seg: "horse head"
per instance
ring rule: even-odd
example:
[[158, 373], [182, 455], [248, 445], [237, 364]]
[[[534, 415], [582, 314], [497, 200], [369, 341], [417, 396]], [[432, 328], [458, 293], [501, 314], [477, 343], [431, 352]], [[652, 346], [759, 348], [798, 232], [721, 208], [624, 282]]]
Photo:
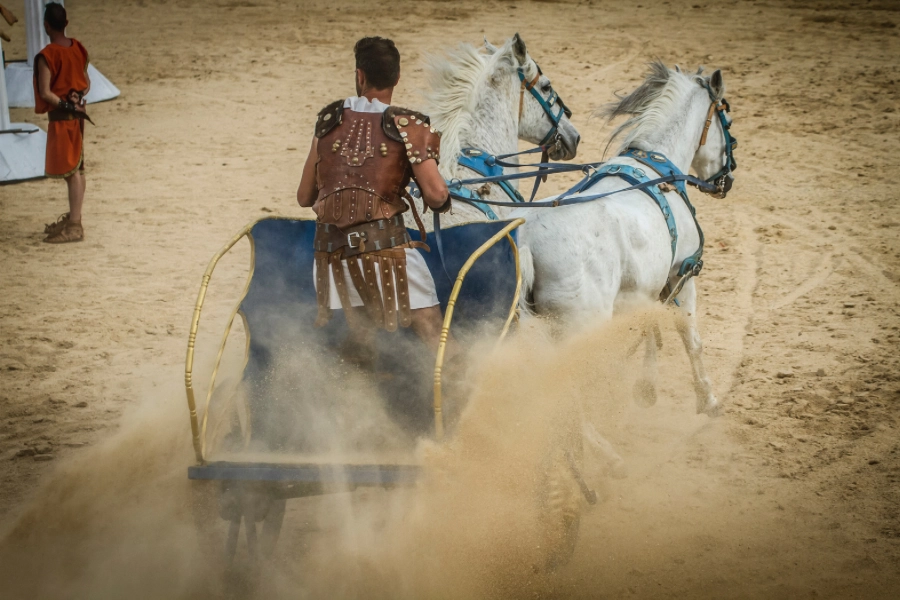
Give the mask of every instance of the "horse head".
[[580, 135], [569, 119], [571, 112], [553, 87], [550, 80], [528, 53], [526, 44], [517, 33], [500, 48], [492, 46], [485, 38], [485, 50], [494, 57], [495, 70], [490, 79], [491, 85], [508, 88], [511, 84], [517, 97], [517, 116], [518, 138], [548, 148], [550, 157], [555, 160], [571, 160], [576, 156]]
[[716, 185], [718, 189], [718, 197], [724, 198], [733, 185], [733, 171], [736, 167], [733, 151], [737, 145], [737, 141], [730, 133], [731, 119], [727, 114], [731, 107], [725, 99], [725, 86], [721, 71], [716, 69], [710, 77], [700, 77], [701, 84], [707, 91], [710, 103], [701, 139], [691, 165], [700, 178]]
[[600, 113], [610, 119], [620, 116], [629, 117], [612, 134], [610, 142], [623, 135], [620, 153], [631, 148], [648, 151], [663, 152], [685, 173], [691, 166], [699, 178], [712, 185], [703, 190], [723, 199], [731, 188], [736, 164], [734, 153], [737, 143], [731, 132], [730, 104], [724, 99], [725, 87], [721, 71], [717, 70], [709, 77], [704, 76], [702, 67], [694, 74], [686, 74], [677, 67], [672, 71], [658, 60], [649, 64], [650, 71], [642, 84], [633, 91], [601, 109]]

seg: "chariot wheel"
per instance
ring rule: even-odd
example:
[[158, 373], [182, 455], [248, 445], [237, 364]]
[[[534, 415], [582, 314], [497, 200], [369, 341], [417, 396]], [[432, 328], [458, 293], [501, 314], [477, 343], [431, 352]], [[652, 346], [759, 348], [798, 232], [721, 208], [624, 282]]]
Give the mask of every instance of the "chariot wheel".
[[[280, 487], [259, 482], [215, 481], [193, 480], [192, 485], [192, 510], [200, 549], [207, 567], [228, 577], [257, 574], [262, 561], [267, 560], [274, 552], [284, 519], [286, 500], [280, 493]], [[242, 548], [241, 537], [245, 540]]]

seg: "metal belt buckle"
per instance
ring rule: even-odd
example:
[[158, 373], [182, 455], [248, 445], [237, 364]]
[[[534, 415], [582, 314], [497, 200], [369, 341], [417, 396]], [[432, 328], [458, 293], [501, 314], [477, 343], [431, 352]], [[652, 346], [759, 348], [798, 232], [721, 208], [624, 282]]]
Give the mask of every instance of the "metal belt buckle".
[[[352, 232], [347, 235], [347, 243], [350, 248], [359, 248], [361, 241], [365, 240], [365, 235], [358, 232]], [[354, 239], [356, 243], [354, 245]]]

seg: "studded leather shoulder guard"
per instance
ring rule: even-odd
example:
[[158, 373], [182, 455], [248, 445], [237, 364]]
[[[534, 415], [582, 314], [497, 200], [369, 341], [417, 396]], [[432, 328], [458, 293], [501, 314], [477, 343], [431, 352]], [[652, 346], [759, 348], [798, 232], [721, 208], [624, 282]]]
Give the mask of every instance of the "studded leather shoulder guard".
[[319, 112], [315, 129], [315, 137], [321, 138], [332, 130], [335, 126], [341, 122], [344, 108], [344, 100], [338, 100], [328, 105]]
[[419, 120], [425, 123], [430, 123], [430, 119], [428, 116], [413, 110], [395, 106], [390, 106], [383, 114], [383, 129], [389, 138], [402, 143], [404, 142], [397, 127], [397, 119], [404, 116], [408, 119]]
[[428, 118], [412, 111], [394, 115], [393, 119], [399, 135], [405, 146], [407, 156], [410, 164], [416, 164], [431, 159], [439, 162], [440, 156], [440, 132], [430, 125]]

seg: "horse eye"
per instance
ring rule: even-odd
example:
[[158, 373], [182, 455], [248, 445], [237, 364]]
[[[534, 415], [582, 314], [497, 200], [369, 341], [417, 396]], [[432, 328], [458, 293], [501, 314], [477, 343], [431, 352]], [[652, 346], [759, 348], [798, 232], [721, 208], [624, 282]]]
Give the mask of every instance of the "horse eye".
[[548, 93], [552, 90], [552, 87], [550, 83], [549, 82], [545, 84], [541, 87], [541, 89], [542, 91]]

